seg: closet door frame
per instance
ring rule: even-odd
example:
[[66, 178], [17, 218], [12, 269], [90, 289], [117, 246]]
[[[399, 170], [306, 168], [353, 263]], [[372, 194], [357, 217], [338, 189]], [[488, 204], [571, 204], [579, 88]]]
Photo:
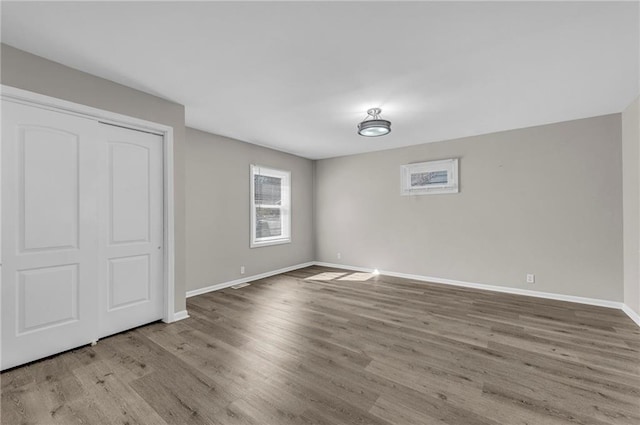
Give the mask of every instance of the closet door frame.
[[[163, 270], [164, 292], [164, 309], [163, 322], [170, 323], [188, 317], [185, 311], [176, 312], [174, 303], [175, 293], [175, 249], [174, 226], [174, 178], [173, 127], [83, 105], [5, 85], [0, 85], [0, 99], [91, 119], [104, 123], [157, 134], [163, 137], [163, 231], [164, 247]], [[0, 252], [0, 265], [2, 256]]]

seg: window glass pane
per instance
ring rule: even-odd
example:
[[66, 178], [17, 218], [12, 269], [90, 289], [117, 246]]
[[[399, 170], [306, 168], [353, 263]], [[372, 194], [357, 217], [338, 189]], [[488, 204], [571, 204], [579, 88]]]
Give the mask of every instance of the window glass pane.
[[448, 183], [448, 175], [446, 170], [441, 171], [425, 172], [411, 174], [411, 186], [426, 186], [436, 184], [444, 184]]
[[256, 224], [255, 228], [256, 232], [255, 238], [259, 238], [275, 236], [281, 236], [282, 234], [281, 210], [278, 208], [268, 208], [256, 207]]
[[258, 205], [281, 205], [281, 201], [282, 179], [275, 177], [259, 175], [255, 175], [255, 203]]

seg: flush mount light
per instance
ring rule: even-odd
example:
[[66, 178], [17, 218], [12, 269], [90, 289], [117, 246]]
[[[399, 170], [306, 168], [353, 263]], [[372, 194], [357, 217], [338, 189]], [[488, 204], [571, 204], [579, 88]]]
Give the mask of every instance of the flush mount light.
[[366, 119], [358, 124], [358, 134], [362, 136], [370, 137], [374, 137], [381, 136], [388, 134], [391, 130], [391, 122], [386, 120], [380, 119], [379, 115], [381, 112], [381, 108], [372, 108], [367, 111], [368, 115]]

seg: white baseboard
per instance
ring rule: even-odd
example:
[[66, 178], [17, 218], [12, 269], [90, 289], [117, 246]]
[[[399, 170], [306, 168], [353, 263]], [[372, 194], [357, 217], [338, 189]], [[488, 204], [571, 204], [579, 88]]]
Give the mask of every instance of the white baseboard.
[[166, 323], [170, 323], [185, 319], [189, 317], [187, 310], [181, 310], [183, 311], [174, 312], [170, 319], [171, 320], [162, 320]]
[[[611, 308], [620, 309], [630, 317], [640, 327], [640, 315], [621, 302], [537, 291], [479, 283], [462, 281], [428, 276], [418, 275], [389, 271], [379, 270], [378, 272], [383, 275], [408, 279], [420, 282], [429, 282], [476, 289], [493, 291], [511, 294], [529, 296], [546, 299], [550, 299]], [[317, 261], [313, 261], [238, 279], [229, 281], [186, 292], [187, 298], [206, 293], [223, 289], [232, 286], [315, 265], [354, 271], [372, 273], [376, 269]], [[186, 310], [174, 314], [173, 321], [181, 320], [189, 317]]]
[[[628, 316], [640, 327], [640, 315], [625, 304], [621, 302], [560, 294], [537, 291], [508, 287], [469, 282], [426, 276], [379, 270], [379, 274], [415, 280], [422, 282], [430, 282], [498, 292], [564, 301], [617, 309], [621, 310]], [[372, 273], [375, 269], [324, 262], [315, 262], [314, 265], [355, 271]]]
[[[326, 262], [322, 262], [316, 261], [314, 265], [326, 267], [342, 269], [347, 270], [363, 272], [368, 273], [372, 273], [375, 269], [360, 267], [347, 265], [330, 263]], [[380, 274], [384, 274], [381, 271]]]
[[[618, 309], [623, 309], [623, 303], [619, 302], [567, 295], [500, 286], [477, 283], [434, 277], [379, 270], [379, 274], [424, 282], [429, 282], [491, 291], [549, 299], [572, 302]], [[335, 268], [372, 273], [374, 269], [322, 262], [315, 262], [316, 265]]]
[[287, 272], [311, 266], [315, 264], [314, 262], [307, 262], [263, 273], [225, 282], [220, 283], [186, 292], [186, 296], [187, 298], [222, 289], [239, 284], [249, 282]]
[[637, 313], [635, 311], [625, 304], [623, 304], [622, 307], [622, 311], [628, 315], [639, 327], [640, 325], [640, 315]]

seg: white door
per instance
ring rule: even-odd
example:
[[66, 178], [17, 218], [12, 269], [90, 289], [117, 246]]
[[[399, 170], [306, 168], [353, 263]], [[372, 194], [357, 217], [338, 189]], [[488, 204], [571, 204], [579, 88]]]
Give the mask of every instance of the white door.
[[2, 100], [2, 217], [1, 354], [0, 369], [6, 369], [86, 344], [106, 336], [163, 318], [164, 295], [163, 202], [163, 136], [107, 125], [91, 119]]
[[2, 335], [1, 368], [5, 369], [91, 342], [97, 338], [97, 311], [98, 289], [96, 282], [98, 263], [98, 230], [96, 226], [98, 177], [96, 171], [98, 164], [97, 122], [87, 119], [6, 101], [2, 101], [2, 302]]
[[162, 136], [100, 123], [100, 132], [104, 141], [102, 156], [102, 192], [100, 203], [101, 218], [100, 257], [100, 338], [163, 318], [164, 295], [163, 260], [163, 140]]

